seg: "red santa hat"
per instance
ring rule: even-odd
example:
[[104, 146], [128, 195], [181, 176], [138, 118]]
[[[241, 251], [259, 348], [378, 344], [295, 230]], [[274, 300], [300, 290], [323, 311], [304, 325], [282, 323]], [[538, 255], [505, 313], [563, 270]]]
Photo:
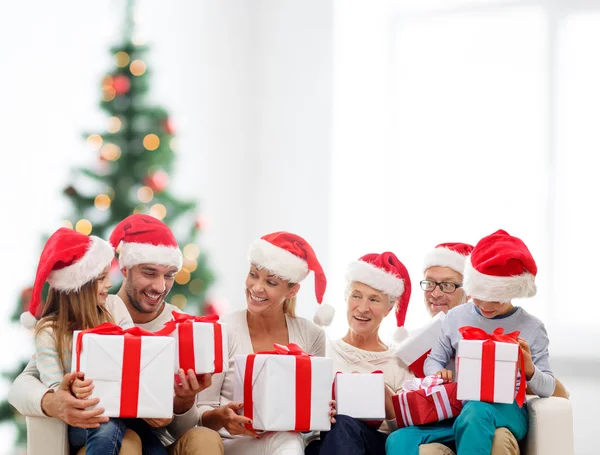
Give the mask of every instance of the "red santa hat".
[[95, 236], [88, 236], [67, 228], [60, 228], [49, 237], [42, 252], [40, 257], [28, 312], [21, 314], [21, 323], [28, 328], [34, 328], [37, 321], [37, 315], [41, 301], [42, 289], [46, 281], [56, 290], [65, 292], [78, 291], [82, 286], [98, 277], [106, 266], [110, 265], [114, 257], [114, 251], [109, 243]]
[[447, 267], [463, 275], [467, 258], [471, 253], [474, 247], [471, 245], [464, 243], [443, 243], [438, 245], [426, 255], [423, 266], [423, 272], [425, 272], [428, 268], [436, 266], [443, 267]]
[[399, 342], [403, 340], [409, 334], [404, 327], [404, 324], [411, 293], [411, 282], [410, 277], [406, 268], [394, 254], [390, 252], [385, 252], [381, 254], [368, 254], [363, 256], [357, 261], [353, 262], [347, 267], [346, 278], [350, 283], [355, 281], [363, 283], [388, 295], [393, 299], [398, 299], [396, 311], [397, 328], [394, 335], [394, 341]]
[[328, 326], [332, 321], [335, 311], [330, 305], [322, 304], [327, 282], [325, 274], [311, 246], [300, 236], [284, 231], [268, 234], [253, 242], [249, 249], [248, 256], [249, 261], [256, 266], [270, 271], [282, 279], [295, 283], [299, 283], [306, 278], [310, 271], [314, 272], [316, 300], [320, 305], [313, 319], [317, 325]]
[[183, 261], [182, 254], [173, 233], [165, 223], [151, 216], [143, 214], [133, 214], [121, 221], [114, 229], [109, 240], [116, 250], [120, 243], [119, 258], [119, 264], [121, 268], [129, 268], [141, 264], [153, 264], [176, 267], [180, 271]]
[[478, 241], [465, 268], [465, 281], [463, 286], [466, 293], [472, 297], [486, 301], [501, 302], [509, 302], [515, 298], [533, 297], [536, 293], [535, 277], [537, 273], [537, 266], [530, 252], [522, 240], [509, 234], [502, 229]]

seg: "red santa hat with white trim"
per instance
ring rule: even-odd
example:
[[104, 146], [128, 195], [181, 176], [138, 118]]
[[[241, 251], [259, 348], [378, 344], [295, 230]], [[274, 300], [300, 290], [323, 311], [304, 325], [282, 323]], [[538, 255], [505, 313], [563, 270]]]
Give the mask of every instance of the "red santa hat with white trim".
[[472, 297], [486, 301], [499, 302], [509, 302], [515, 298], [533, 297], [536, 293], [535, 278], [537, 274], [537, 266], [533, 257], [524, 242], [520, 239], [510, 235], [503, 229], [498, 231], [480, 240], [473, 250], [465, 269], [465, 275], [464, 290]]
[[394, 341], [398, 343], [407, 337], [408, 333], [404, 327], [405, 319], [410, 298], [411, 292], [411, 281], [407, 270], [403, 263], [391, 252], [385, 252], [381, 254], [368, 254], [363, 256], [357, 261], [350, 263], [347, 269], [346, 276], [347, 281], [352, 282], [356, 281], [367, 285], [386, 294], [393, 299], [398, 299], [396, 311], [397, 328], [394, 335]]
[[178, 271], [182, 268], [183, 258], [177, 242], [170, 228], [163, 222], [151, 216], [143, 214], [133, 214], [121, 221], [114, 229], [109, 240], [116, 250], [120, 244], [119, 257], [119, 264], [121, 268], [129, 268], [141, 264], [153, 264], [176, 267]]
[[436, 266], [443, 267], [447, 267], [463, 275], [467, 259], [471, 253], [474, 247], [471, 245], [464, 243], [454, 242], [456, 243], [443, 243], [438, 245], [426, 255], [423, 266], [423, 272], [425, 272], [428, 268]]
[[313, 319], [316, 325], [327, 326], [331, 324], [335, 311], [332, 306], [322, 303], [327, 283], [325, 274], [313, 249], [304, 238], [292, 233], [282, 231], [265, 235], [251, 244], [248, 254], [249, 261], [256, 266], [270, 271], [280, 278], [295, 283], [299, 283], [306, 278], [310, 271], [314, 272], [316, 300], [320, 305]]
[[67, 228], [60, 228], [51, 235], [45, 245], [39, 261], [28, 312], [21, 313], [20, 321], [24, 326], [31, 329], [35, 327], [40, 306], [43, 286], [46, 281], [57, 291], [67, 292], [78, 291], [82, 286], [98, 277], [101, 273], [114, 259], [114, 251], [109, 243], [95, 236], [88, 236]]

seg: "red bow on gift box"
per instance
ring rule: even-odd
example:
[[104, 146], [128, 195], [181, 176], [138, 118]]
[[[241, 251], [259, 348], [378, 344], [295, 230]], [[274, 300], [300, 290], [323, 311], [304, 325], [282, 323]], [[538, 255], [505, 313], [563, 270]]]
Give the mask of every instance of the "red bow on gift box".
[[[519, 344], [517, 339], [521, 332], [517, 331], [505, 334], [503, 328], [497, 328], [490, 334], [477, 327], [469, 326], [465, 326], [458, 329], [464, 340], [484, 340], [482, 347], [481, 399], [481, 401], [494, 402], [495, 362], [495, 342], [499, 342], [515, 344]], [[518, 349], [518, 368], [520, 371], [520, 377], [519, 390], [516, 397], [516, 401], [519, 407], [523, 406], [526, 390], [526, 379], [525, 374], [524, 359], [521, 348]]]
[[193, 323], [212, 323], [214, 328], [214, 373], [219, 373], [223, 372], [223, 357], [222, 326], [218, 323], [219, 315], [198, 316], [172, 311], [173, 320], [167, 322], [161, 330], [155, 333], [161, 335], [169, 335], [178, 327], [178, 348], [179, 366], [186, 372], [190, 369], [195, 370], [196, 363], [195, 359], [194, 344]]
[[[255, 359], [257, 355], [288, 355], [296, 357], [296, 366], [295, 377], [296, 395], [295, 399], [296, 405], [295, 427], [294, 431], [302, 432], [310, 430], [312, 375], [311, 355], [303, 351], [301, 347], [294, 343], [291, 343], [286, 346], [278, 344], [273, 345], [274, 351], [266, 351], [248, 355], [246, 361], [243, 386], [244, 390], [244, 415], [252, 420], [253, 418], [253, 398], [252, 383]], [[253, 430], [252, 425], [246, 424], [246, 428]]]
[[138, 327], [133, 327], [126, 329], [112, 323], [106, 322], [92, 329], [85, 330], [78, 333], [76, 343], [76, 370], [80, 372], [80, 357], [82, 350], [83, 336], [87, 334], [108, 335], [124, 335], [123, 365], [121, 381], [120, 408], [120, 417], [137, 417], [139, 393], [139, 383], [141, 360], [141, 354], [142, 336], [157, 336], [156, 333], [150, 332]]

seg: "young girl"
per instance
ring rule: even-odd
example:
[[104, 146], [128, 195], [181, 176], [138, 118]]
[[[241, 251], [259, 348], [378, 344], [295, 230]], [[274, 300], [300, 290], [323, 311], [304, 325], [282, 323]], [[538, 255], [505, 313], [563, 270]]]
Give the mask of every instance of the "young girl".
[[[535, 394], [541, 397], [551, 397], [555, 388], [555, 380], [549, 365], [549, 339], [543, 323], [537, 318], [511, 303], [512, 299], [533, 297], [536, 292], [535, 280], [537, 266], [526, 245], [519, 239], [501, 230], [479, 240], [466, 264], [464, 290], [474, 301], [454, 308], [447, 313], [438, 342], [426, 360], [424, 368], [426, 375], [438, 374], [447, 382], [453, 381], [453, 373], [449, 366], [450, 360], [455, 354], [462, 336], [458, 329], [465, 326], [477, 327], [490, 334], [497, 328], [503, 328], [505, 333], [520, 332], [518, 340], [524, 360], [524, 371], [520, 371], [518, 375], [524, 375], [528, 385]], [[502, 427], [508, 429], [519, 442], [526, 436], [528, 429], [528, 417], [526, 407], [518, 405], [516, 401], [511, 404], [491, 403], [480, 401], [466, 401], [460, 414], [454, 421], [448, 420], [431, 425], [406, 427], [398, 430], [389, 437], [386, 444], [386, 453], [390, 455], [399, 454], [405, 455], [418, 454], [420, 444], [456, 442], [457, 455], [491, 454], [495, 429]]]
[[[66, 372], [71, 370], [72, 355], [71, 351], [73, 331], [93, 328], [105, 322], [113, 322], [125, 328], [133, 327], [132, 320], [124, 304], [117, 298], [107, 305], [108, 292], [112, 284], [108, 275], [114, 252], [110, 244], [95, 236], [87, 236], [66, 228], [61, 228], [51, 235], [42, 252], [38, 266], [29, 313], [25, 313], [20, 317], [25, 326], [32, 327], [36, 320], [41, 301], [41, 293], [45, 280], [50, 284], [48, 296], [40, 315], [41, 319], [35, 327], [36, 359], [41, 381], [50, 388], [57, 388]], [[142, 440], [144, 454], [167, 454], [165, 449], [146, 423], [138, 419], [112, 419], [96, 428], [88, 429], [69, 427], [69, 441], [76, 450], [85, 445], [87, 454], [118, 454], [127, 427], [133, 428]], [[86, 398], [92, 393], [93, 385], [90, 380], [84, 381], [83, 372], [71, 385], [71, 392], [78, 398]]]

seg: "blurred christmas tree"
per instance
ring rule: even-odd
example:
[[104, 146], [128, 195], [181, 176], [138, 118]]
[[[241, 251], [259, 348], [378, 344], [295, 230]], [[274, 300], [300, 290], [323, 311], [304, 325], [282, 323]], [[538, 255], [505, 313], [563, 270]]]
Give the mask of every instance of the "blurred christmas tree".
[[[122, 44], [111, 49], [114, 65], [101, 81], [102, 98], [99, 107], [108, 114], [107, 131], [84, 135], [86, 141], [98, 154], [94, 167], [74, 170], [74, 181], [65, 188], [64, 193], [72, 202], [73, 212], [62, 224], [85, 234], [93, 234], [107, 240], [116, 223], [133, 213], [146, 213], [162, 220], [171, 227], [184, 254], [183, 269], [175, 276], [175, 283], [168, 297], [171, 303], [193, 314], [209, 314], [217, 312], [213, 305], [205, 301], [206, 290], [213, 281], [213, 275], [196, 241], [202, 226], [195, 202], [178, 200], [169, 190], [169, 181], [175, 158], [174, 127], [165, 109], [149, 104], [146, 96], [149, 89], [149, 72], [145, 58], [148, 47], [134, 38], [133, 1], [127, 0], [127, 11]], [[0, 424], [12, 419], [18, 427], [18, 445], [26, 442], [24, 419], [4, 401], [0, 406]], [[17, 321], [21, 312], [27, 310], [31, 289], [25, 289], [21, 295], [12, 319]], [[115, 294], [119, 288], [122, 277], [115, 259], [111, 273]], [[24, 363], [2, 375], [10, 382], [24, 369]], [[32, 266], [32, 281], [35, 270]]]

